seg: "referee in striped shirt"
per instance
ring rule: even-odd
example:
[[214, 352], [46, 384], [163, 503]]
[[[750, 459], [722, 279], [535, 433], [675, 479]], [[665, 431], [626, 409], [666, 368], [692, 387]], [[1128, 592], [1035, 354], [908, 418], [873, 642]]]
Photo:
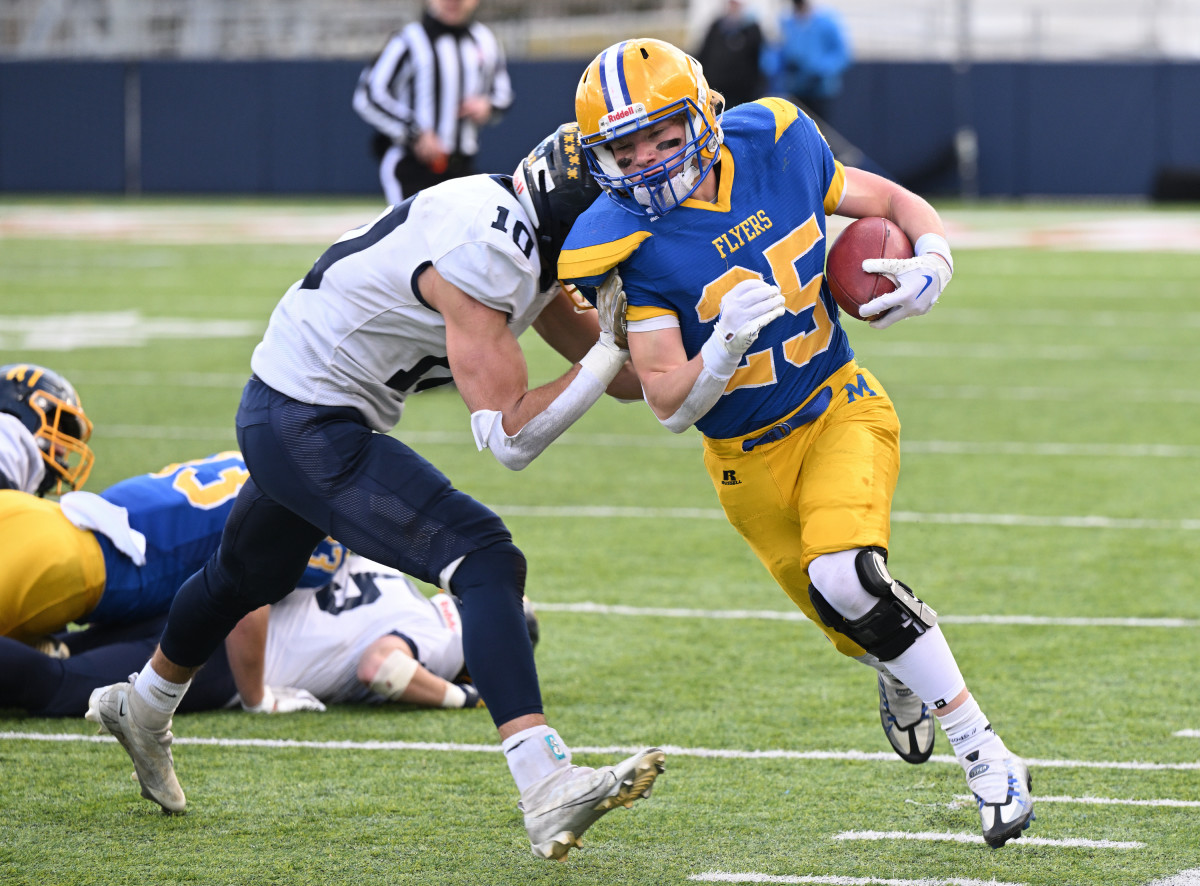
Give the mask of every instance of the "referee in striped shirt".
[[380, 160], [380, 179], [387, 202], [394, 205], [418, 191], [448, 179], [473, 174], [480, 127], [507, 109], [514, 98], [502, 48], [491, 29], [473, 20], [480, 0], [427, 0], [422, 19], [393, 34], [379, 56], [361, 73], [352, 102], [357, 113], [377, 130], [374, 144]]

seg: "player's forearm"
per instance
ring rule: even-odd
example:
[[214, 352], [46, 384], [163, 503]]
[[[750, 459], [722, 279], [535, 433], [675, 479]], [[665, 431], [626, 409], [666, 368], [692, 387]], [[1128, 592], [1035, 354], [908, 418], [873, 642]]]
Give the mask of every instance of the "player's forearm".
[[[471, 413], [472, 430], [479, 449], [489, 448], [498, 461], [510, 470], [522, 470], [592, 406], [610, 385], [624, 363], [624, 359], [598, 343], [579, 365], [555, 382], [529, 392], [518, 401], [515, 408], [503, 411], [483, 409]], [[553, 391], [558, 391], [548, 403], [545, 398]], [[564, 379], [570, 379], [565, 385], [560, 386]]]
[[243, 704], [252, 707], [261, 703], [264, 693], [265, 652], [269, 611], [269, 607], [263, 607], [250, 613], [239, 622], [226, 638], [226, 650], [234, 682]]
[[698, 357], [672, 370], [658, 372], [646, 371], [639, 368], [639, 374], [646, 401], [657, 418], [662, 421], [677, 412], [692, 389], [703, 366], [702, 359]]
[[662, 412], [655, 411], [662, 425], [673, 433], [683, 433], [715, 406], [724, 392], [728, 383], [728, 378], [715, 374], [700, 355], [699, 359], [691, 362], [697, 367], [693, 382], [680, 399], [678, 391], [674, 391], [672, 401], [679, 400], [668, 412], [665, 407]]

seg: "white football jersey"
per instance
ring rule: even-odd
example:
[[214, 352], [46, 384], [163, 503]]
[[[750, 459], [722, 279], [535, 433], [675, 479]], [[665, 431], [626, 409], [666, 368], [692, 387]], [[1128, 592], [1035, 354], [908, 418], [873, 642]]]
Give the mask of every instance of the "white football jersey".
[[305, 689], [327, 704], [354, 702], [378, 703], [385, 700], [358, 680], [357, 669], [360, 657], [375, 640], [396, 631], [415, 643], [418, 662], [437, 676], [452, 681], [464, 667], [460, 620], [450, 598], [441, 593], [431, 601], [402, 573], [353, 554], [341, 566], [328, 586], [316, 589], [297, 589], [270, 608], [263, 680], [270, 686], [289, 686]]
[[503, 177], [477, 175], [446, 181], [388, 209], [371, 224], [349, 231], [324, 253], [307, 276], [291, 287], [272, 314], [265, 336], [252, 355], [252, 369], [265, 383], [281, 393], [307, 404], [356, 407], [376, 431], [387, 432], [398, 423], [407, 394], [452, 381], [447, 359], [445, 325], [440, 314], [425, 304], [414, 290], [414, 279], [431, 263], [443, 277], [480, 302], [506, 314], [514, 336], [526, 331], [551, 299], [555, 288], [539, 293], [540, 262], [534, 228]]

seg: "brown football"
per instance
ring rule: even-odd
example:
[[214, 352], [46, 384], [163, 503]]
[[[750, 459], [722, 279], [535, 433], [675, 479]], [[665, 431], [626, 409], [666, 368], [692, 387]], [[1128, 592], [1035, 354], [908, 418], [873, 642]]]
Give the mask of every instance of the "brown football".
[[911, 243], [903, 231], [887, 219], [880, 217], [869, 217], [856, 220], [846, 227], [833, 243], [827, 255], [826, 276], [832, 294], [840, 307], [854, 318], [865, 319], [859, 315], [859, 307], [879, 296], [894, 290], [894, 284], [884, 275], [867, 273], [862, 270], [862, 262], [867, 259], [880, 258], [909, 258], [913, 256]]

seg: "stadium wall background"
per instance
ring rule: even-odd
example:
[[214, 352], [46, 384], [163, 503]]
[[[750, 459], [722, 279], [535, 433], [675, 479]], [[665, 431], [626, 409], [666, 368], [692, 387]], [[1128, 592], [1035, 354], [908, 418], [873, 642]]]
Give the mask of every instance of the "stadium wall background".
[[[150, 61], [0, 61], [0, 192], [17, 193], [336, 195], [378, 195], [375, 164], [368, 150], [370, 130], [352, 111], [350, 97], [361, 64], [343, 61]], [[1200, 112], [1200, 63], [1162, 62], [1135, 63], [978, 63], [965, 68], [946, 63], [862, 62], [850, 71], [841, 103], [829, 124], [876, 168], [924, 193], [989, 197], [1076, 196], [1200, 198]], [[510, 62], [517, 101], [502, 121], [484, 131], [480, 171], [508, 173], [539, 138], [573, 115], [574, 86], [587, 60]]]

